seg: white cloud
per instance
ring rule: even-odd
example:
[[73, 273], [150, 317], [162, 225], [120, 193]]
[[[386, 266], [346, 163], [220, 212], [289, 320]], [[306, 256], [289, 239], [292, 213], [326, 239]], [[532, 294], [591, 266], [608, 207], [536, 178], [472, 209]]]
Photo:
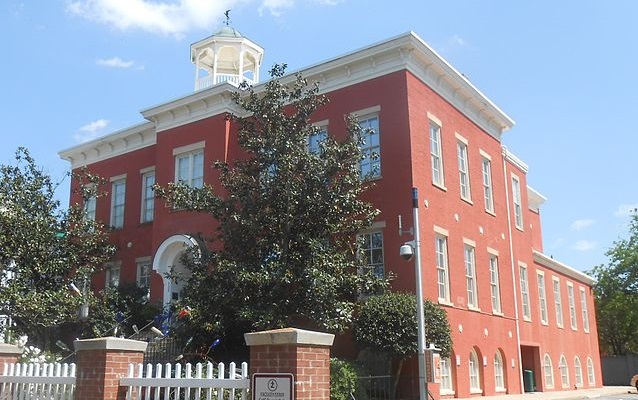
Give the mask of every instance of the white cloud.
[[595, 221], [590, 219], [578, 219], [580, 220], [575, 220], [571, 225], [571, 229], [574, 230], [578, 231], [587, 228], [591, 226], [595, 223]]
[[618, 209], [613, 214], [617, 217], [625, 217], [635, 213], [638, 209], [638, 204], [623, 204], [618, 207]]
[[454, 34], [450, 39], [450, 43], [457, 46], [461, 46], [462, 47], [467, 45], [468, 44], [466, 40], [458, 34]]
[[597, 248], [597, 242], [593, 241], [583, 240], [579, 240], [574, 244], [573, 249], [575, 250], [584, 252], [592, 250]]
[[111, 57], [113, 58], [105, 59], [98, 59], [96, 62], [97, 65], [113, 68], [128, 68], [132, 67], [135, 63], [135, 61], [131, 60], [125, 61], [123, 60], [119, 57]]
[[270, 14], [276, 17], [280, 16], [285, 8], [291, 8], [294, 4], [294, 0], [263, 0], [261, 5], [258, 10], [259, 14], [263, 16], [263, 12], [266, 8], [270, 13]]
[[82, 143], [92, 140], [99, 136], [102, 131], [109, 125], [109, 121], [105, 119], [99, 119], [89, 123], [81, 127], [78, 132], [74, 135], [74, 139], [79, 142]]

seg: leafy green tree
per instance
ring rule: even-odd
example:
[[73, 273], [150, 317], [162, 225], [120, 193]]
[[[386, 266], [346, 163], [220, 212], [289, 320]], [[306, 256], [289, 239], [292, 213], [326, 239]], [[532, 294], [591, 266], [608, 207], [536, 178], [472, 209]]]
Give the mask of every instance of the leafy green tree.
[[183, 306], [191, 307], [190, 313], [183, 326], [192, 335], [213, 339], [217, 335], [231, 340], [244, 332], [289, 326], [302, 326], [331, 331], [342, 331], [351, 324], [356, 302], [361, 292], [379, 290], [387, 283], [371, 273], [357, 273], [361, 264], [357, 259], [356, 233], [371, 224], [378, 212], [360, 196], [369, 185], [360, 173], [362, 131], [356, 120], [349, 117], [344, 139], [340, 141], [331, 136], [323, 140], [318, 152], [308, 151], [308, 140], [320, 131], [310, 123], [311, 115], [328, 100], [318, 94], [318, 86], [309, 84], [299, 74], [289, 83], [282, 82], [285, 66], [275, 66], [271, 72], [272, 79], [258, 92], [246, 86], [232, 98], [247, 117], [229, 116], [238, 126], [238, 142], [245, 155], [231, 163], [215, 162], [222, 188], [218, 191], [207, 185], [199, 189], [170, 183], [165, 187], [156, 187], [156, 193], [174, 207], [209, 213], [219, 222], [218, 227], [211, 235], [212, 248], [194, 252], [185, 261], [192, 273], [184, 293]]
[[[12, 320], [11, 333], [29, 336], [29, 344], [49, 351], [54, 350], [51, 344], [60, 338], [61, 333], [70, 331], [80, 336], [91, 335], [92, 330], [99, 330], [101, 326], [80, 321], [77, 314], [80, 306], [86, 302], [90, 305], [97, 301], [89, 289], [82, 295], [81, 291], [94, 272], [112, 256], [114, 249], [108, 242], [108, 235], [100, 225], [86, 218], [83, 208], [79, 205], [73, 205], [66, 211], [61, 211], [59, 201], [53, 196], [56, 186], [48, 175], [37, 166], [27, 149], [21, 148], [16, 151], [15, 163], [0, 166], [0, 296], [0, 315], [10, 316]], [[82, 186], [83, 194], [94, 196], [97, 185]], [[86, 174], [79, 178], [97, 183], [97, 177]], [[101, 315], [100, 324], [108, 323], [108, 319]], [[72, 283], [79, 290], [70, 290]]]
[[[417, 301], [415, 295], [404, 293], [388, 293], [377, 296], [372, 296], [362, 305], [354, 323], [353, 334], [355, 341], [361, 349], [366, 349], [378, 354], [388, 356], [389, 360], [398, 359], [397, 367], [393, 374], [395, 391], [398, 384], [404, 360], [418, 354], [418, 326], [416, 314]], [[452, 349], [451, 333], [446, 312], [437, 304], [425, 299], [424, 308], [425, 334], [426, 344], [434, 344], [436, 348], [441, 349], [441, 357], [449, 357]]]
[[597, 280], [594, 289], [600, 346], [602, 351], [608, 354], [619, 355], [631, 352], [638, 352], [638, 338], [636, 334], [638, 330], [638, 215], [634, 211], [630, 221], [628, 238], [615, 241], [613, 247], [607, 251], [606, 255], [609, 259], [608, 265], [599, 265], [589, 272]]

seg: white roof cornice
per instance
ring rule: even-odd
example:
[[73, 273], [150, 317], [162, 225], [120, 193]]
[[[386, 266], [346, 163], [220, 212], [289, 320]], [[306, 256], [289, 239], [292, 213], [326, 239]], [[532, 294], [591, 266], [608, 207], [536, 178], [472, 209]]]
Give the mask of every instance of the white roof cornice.
[[594, 284], [595, 280], [590, 276], [567, 265], [557, 261], [550, 257], [536, 250], [533, 250], [534, 261], [539, 264], [571, 278], [575, 280], [590, 286]]

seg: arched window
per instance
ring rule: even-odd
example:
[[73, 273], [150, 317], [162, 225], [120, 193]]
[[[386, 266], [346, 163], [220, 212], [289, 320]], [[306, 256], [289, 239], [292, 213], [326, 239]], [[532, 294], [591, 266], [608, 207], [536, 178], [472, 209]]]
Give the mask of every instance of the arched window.
[[554, 383], [553, 370], [551, 359], [549, 355], [550, 354], [545, 354], [544, 359], [543, 368], [544, 374], [545, 384], [547, 388], [552, 388], [554, 387]]
[[589, 386], [594, 386], [595, 382], [594, 367], [592, 359], [589, 356], [587, 359], [587, 366], [588, 382]]
[[561, 383], [563, 388], [568, 388], [569, 386], [569, 374], [568, 367], [566, 359], [564, 355], [561, 355], [559, 363], [559, 369], [561, 377]]
[[505, 384], [504, 371], [503, 358], [500, 351], [496, 351], [494, 358], [494, 365], [495, 387], [496, 391], [505, 391], [506, 389]]
[[440, 395], [447, 395], [454, 394], [452, 365], [450, 358], [441, 358], [439, 367], [441, 380], [440, 387]]
[[482, 393], [481, 383], [480, 378], [480, 368], [479, 359], [477, 354], [474, 349], [470, 352], [469, 359], [469, 367], [470, 389], [470, 393]]
[[582, 369], [580, 360], [577, 355], [574, 360], [574, 362], [575, 378], [577, 387], [582, 387], [583, 385], [583, 380]]

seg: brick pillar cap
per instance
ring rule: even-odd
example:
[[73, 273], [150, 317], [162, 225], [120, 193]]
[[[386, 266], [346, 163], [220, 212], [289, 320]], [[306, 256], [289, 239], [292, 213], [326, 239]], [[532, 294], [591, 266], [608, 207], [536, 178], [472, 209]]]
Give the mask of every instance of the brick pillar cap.
[[0, 354], [5, 355], [17, 355], [22, 354], [23, 349], [15, 345], [10, 344], [0, 343]]
[[274, 345], [297, 344], [304, 345], [327, 346], [332, 346], [334, 339], [334, 335], [332, 334], [311, 331], [293, 328], [278, 329], [244, 334], [245, 341], [248, 346], [265, 345]]
[[143, 352], [146, 350], [148, 343], [141, 341], [127, 339], [112, 337], [104, 337], [106, 338], [101, 338], [77, 340], [74, 343], [74, 347], [76, 351], [89, 350], [109, 350], [132, 351]]

